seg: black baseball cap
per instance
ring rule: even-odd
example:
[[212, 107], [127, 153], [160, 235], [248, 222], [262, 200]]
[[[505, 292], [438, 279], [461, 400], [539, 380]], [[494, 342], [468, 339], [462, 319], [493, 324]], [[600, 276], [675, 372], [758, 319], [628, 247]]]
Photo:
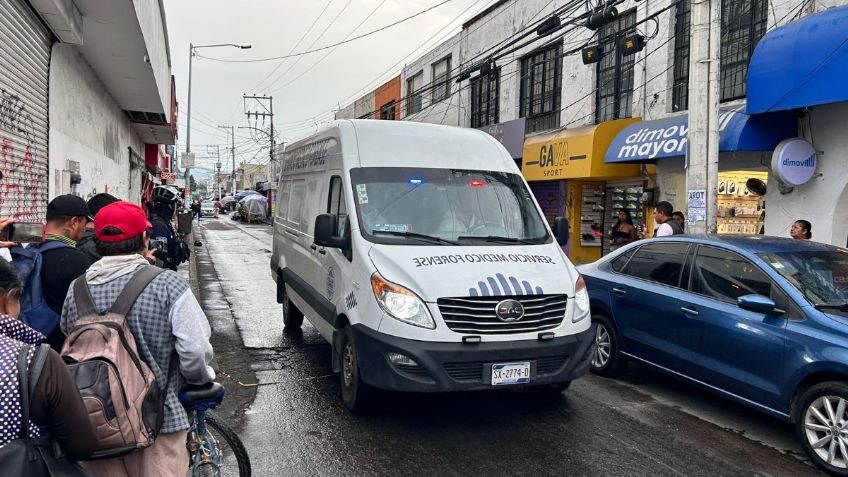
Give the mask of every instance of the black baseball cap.
[[47, 207], [47, 214], [46, 216], [48, 220], [56, 216], [79, 217], [85, 217], [88, 221], [93, 222], [94, 220], [85, 201], [80, 197], [69, 194], [65, 194], [57, 197], [50, 201]]

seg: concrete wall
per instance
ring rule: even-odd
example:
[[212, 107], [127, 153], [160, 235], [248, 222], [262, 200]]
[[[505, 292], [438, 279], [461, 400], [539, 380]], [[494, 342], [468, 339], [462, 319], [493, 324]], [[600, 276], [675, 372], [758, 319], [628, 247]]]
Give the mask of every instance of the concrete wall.
[[159, 94], [162, 105], [163, 111], [170, 112], [171, 108], [171, 62], [167, 31], [163, 13], [161, 9], [162, 4], [157, 0], [132, 0], [142, 33]]
[[[801, 118], [805, 133], [803, 137], [812, 143], [818, 153], [818, 167], [817, 174], [812, 180], [788, 193], [783, 194], [778, 186], [778, 180], [775, 174], [769, 173], [766, 201], [766, 220], [765, 231], [766, 235], [789, 236], [789, 230], [794, 220], [803, 219], [810, 221], [812, 225], [813, 240], [845, 247], [848, 240], [848, 150], [848, 137], [845, 133], [845, 125], [848, 121], [848, 102], [812, 108], [809, 114], [809, 125], [806, 118]], [[811, 127], [813, 134], [808, 134]]]
[[[459, 35], [455, 35], [419, 58], [405, 66], [401, 75], [401, 93], [403, 98], [400, 116], [405, 120], [448, 125], [459, 125], [460, 110], [467, 108], [470, 96], [467, 91], [462, 91], [455, 80], [461, 57]], [[433, 101], [433, 92], [432, 88], [433, 76], [433, 64], [447, 57], [451, 57], [450, 65], [451, 71], [449, 83], [450, 95], [444, 99]], [[407, 79], [419, 73], [423, 71], [422, 110], [407, 116]]]
[[359, 118], [374, 119], [375, 107], [375, 94], [373, 91], [361, 97], [354, 102], [354, 117]]
[[49, 136], [49, 152], [50, 174], [49, 194], [51, 198], [71, 191], [68, 181], [69, 160], [79, 163], [82, 183], [77, 186], [75, 192], [86, 199], [99, 192], [108, 192], [120, 198], [136, 200], [141, 188], [141, 169], [135, 169], [131, 172], [128, 148], [131, 147], [144, 158], [144, 146], [125, 115], [74, 46], [56, 43], [52, 49], [49, 84], [50, 91], [49, 110], [50, 131]]
[[350, 104], [335, 113], [335, 119], [352, 119], [356, 118], [354, 111], [354, 104]]

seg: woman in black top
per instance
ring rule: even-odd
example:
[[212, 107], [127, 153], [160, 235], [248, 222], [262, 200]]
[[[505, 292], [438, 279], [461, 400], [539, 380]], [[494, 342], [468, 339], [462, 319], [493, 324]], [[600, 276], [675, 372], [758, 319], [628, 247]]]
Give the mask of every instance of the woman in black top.
[[613, 227], [609, 238], [610, 238], [613, 250], [623, 245], [631, 243], [637, 240], [637, 231], [633, 223], [630, 211], [626, 208], [619, 209], [618, 220]]
[[[54, 350], [50, 349], [31, 398], [30, 419], [35, 426], [31, 426], [37, 433], [36, 426], [45, 426], [53, 438], [60, 444], [67, 455], [73, 459], [87, 458], [97, 447], [97, 437], [77, 388], [67, 368], [61, 358]], [[30, 364], [37, 345], [46, 338], [16, 318], [20, 310], [20, 299], [22, 287], [11, 265], [0, 258], [0, 412], [5, 416], [0, 422], [0, 447], [19, 437], [21, 426], [21, 400], [17, 368], [17, 358], [21, 348], [26, 345], [31, 345]]]

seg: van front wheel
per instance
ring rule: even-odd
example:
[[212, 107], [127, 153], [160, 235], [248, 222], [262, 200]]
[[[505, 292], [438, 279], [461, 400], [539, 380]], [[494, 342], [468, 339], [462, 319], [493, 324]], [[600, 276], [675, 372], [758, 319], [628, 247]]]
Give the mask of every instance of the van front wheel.
[[351, 411], [355, 411], [363, 409], [368, 397], [370, 386], [361, 380], [360, 368], [352, 333], [351, 327], [349, 325], [341, 330], [342, 338], [340, 345], [341, 369], [340, 376], [341, 392], [343, 401], [346, 407]]
[[283, 311], [283, 317], [284, 329], [289, 330], [297, 329], [301, 328], [303, 322], [304, 316], [303, 314], [291, 301], [288, 294], [287, 289], [284, 288], [283, 295], [283, 301], [282, 305]]

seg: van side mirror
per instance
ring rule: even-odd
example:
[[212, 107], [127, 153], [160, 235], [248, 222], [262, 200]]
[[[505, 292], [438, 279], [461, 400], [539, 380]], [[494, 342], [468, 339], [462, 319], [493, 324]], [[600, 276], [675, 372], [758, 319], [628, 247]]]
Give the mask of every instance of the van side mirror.
[[568, 220], [563, 217], [556, 217], [554, 223], [554, 235], [557, 242], [561, 247], [567, 244], [569, 240], [569, 235], [570, 233]]
[[737, 297], [737, 305], [741, 308], [749, 311], [771, 315], [777, 315], [785, 313], [785, 310], [779, 309], [775, 301], [770, 298], [763, 295], [753, 294]]
[[335, 236], [338, 224], [337, 217], [330, 214], [321, 214], [316, 217], [314, 231], [314, 242], [316, 246], [344, 249], [347, 245], [347, 239]]

